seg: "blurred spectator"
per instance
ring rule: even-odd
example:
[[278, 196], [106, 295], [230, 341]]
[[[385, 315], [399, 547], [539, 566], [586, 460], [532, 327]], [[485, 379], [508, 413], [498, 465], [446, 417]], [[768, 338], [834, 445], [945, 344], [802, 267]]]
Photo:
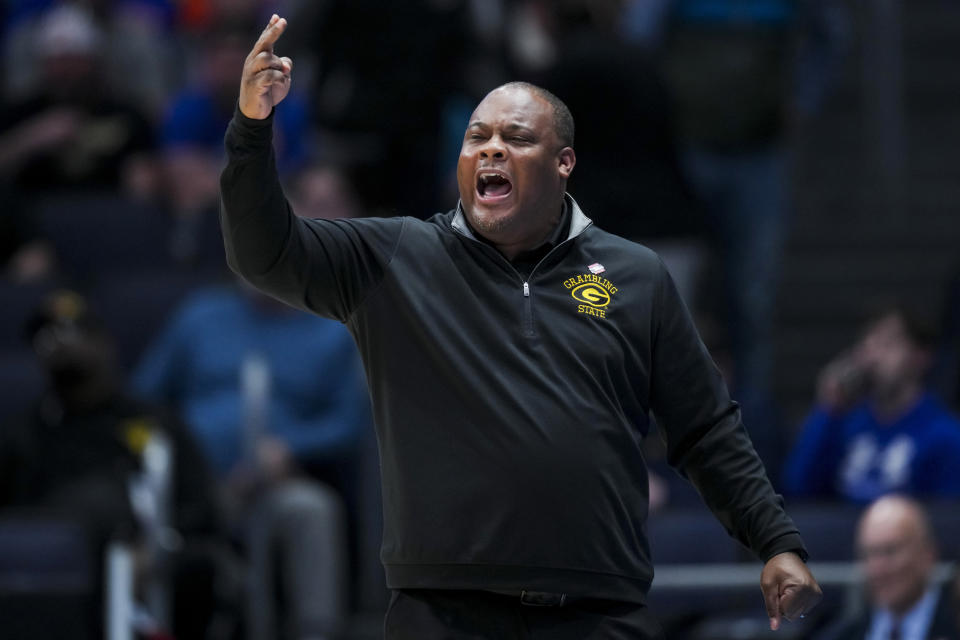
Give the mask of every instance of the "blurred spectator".
[[65, 4], [52, 9], [42, 16], [30, 49], [40, 61], [39, 77], [27, 96], [5, 106], [0, 113], [0, 170], [24, 191], [45, 192], [52, 189], [75, 188], [110, 190], [123, 189], [135, 195], [149, 195], [155, 189], [155, 171], [152, 163], [153, 133], [145, 113], [133, 104], [116, 96], [109, 86], [104, 59], [113, 53], [104, 50], [104, 35], [89, 12], [77, 5]]
[[[175, 590], [173, 631], [182, 637], [204, 637], [211, 627], [216, 606], [215, 582], [219, 565], [212, 551], [219, 531], [214, 486], [208, 468], [182, 422], [126, 393], [112, 342], [80, 296], [60, 290], [46, 299], [27, 325], [28, 338], [49, 379], [49, 388], [23, 423], [5, 425], [0, 435], [0, 509], [22, 513], [53, 513], [78, 520], [87, 526], [96, 545], [95, 567], [100, 564], [106, 543], [113, 539], [134, 540], [153, 562], [161, 560], [146, 547], [151, 532], [160, 526], [173, 554], [172, 565], [142, 566], [147, 583], [172, 574]], [[165, 514], [158, 495], [150, 492], [144, 453], [162, 438], [172, 450], [171, 513]]]
[[[627, 13], [635, 19], [663, 20], [662, 44], [665, 74], [675, 105], [686, 173], [715, 231], [721, 262], [724, 313], [735, 364], [731, 383], [754, 442], [769, 463], [772, 454], [780, 450], [779, 431], [774, 428], [769, 384], [772, 377], [772, 333], [774, 300], [789, 208], [789, 153], [787, 142], [789, 118], [814, 113], [835, 74], [845, 24], [840, 3], [835, 0], [674, 0], [658, 0], [646, 11]], [[655, 30], [633, 27], [630, 31], [656, 43]]]
[[894, 308], [881, 314], [869, 323], [863, 336], [855, 346], [825, 367], [818, 380], [817, 405], [807, 419], [785, 470], [785, 492], [811, 497], [841, 497], [855, 501], [867, 502], [887, 493], [900, 492], [923, 497], [960, 496], [960, 475], [955, 471], [960, 465], [960, 424], [925, 387], [924, 378], [932, 363], [933, 333], [916, 314], [904, 308]]
[[35, 84], [41, 71], [36, 55], [35, 43], [38, 31], [42, 28], [44, 16], [59, 4], [71, 4], [88, 12], [102, 35], [102, 48], [110, 54], [100, 59], [106, 83], [113, 94], [132, 103], [149, 115], [152, 122], [156, 118], [175, 78], [175, 41], [170, 30], [175, 6], [167, 0], [12, 0], [12, 12], [7, 29], [4, 57], [6, 74], [4, 84], [8, 96], [21, 96]]
[[[204, 289], [187, 300], [140, 363], [135, 375], [137, 390], [181, 410], [228, 488], [237, 517], [246, 531], [252, 573], [249, 611], [253, 638], [274, 638], [280, 624], [285, 627], [282, 638], [331, 633], [343, 620], [348, 586], [345, 575], [347, 555], [345, 515], [341, 497], [331, 488], [312, 481], [303, 469], [355, 458], [367, 420], [365, 388], [352, 339], [341, 325], [293, 310], [248, 288]], [[284, 622], [271, 604], [278, 574], [286, 597], [290, 619]], [[279, 566], [274, 566], [275, 548], [280, 548]]]
[[949, 585], [941, 587], [933, 581], [934, 571], [938, 557], [935, 536], [923, 507], [912, 500], [898, 496], [887, 496], [873, 503], [863, 515], [857, 531], [856, 544], [861, 560], [866, 583], [868, 606], [859, 616], [841, 622], [825, 633], [825, 640], [959, 640], [960, 630], [955, 624], [956, 611]]
[[[227, 16], [210, 29], [199, 42], [196, 63], [201, 73], [187, 87], [172, 98], [162, 128], [162, 153], [165, 178], [165, 194], [174, 219], [173, 246], [174, 259], [183, 264], [216, 260], [223, 265], [222, 245], [217, 214], [219, 198], [219, 174], [224, 161], [223, 135], [236, 107], [237, 93], [236, 76], [248, 52], [251, 36], [257, 29]], [[286, 171], [294, 170], [304, 162], [307, 139], [307, 115], [305, 103], [294, 94], [288, 108], [277, 112], [278, 125], [274, 143], [279, 164]]]

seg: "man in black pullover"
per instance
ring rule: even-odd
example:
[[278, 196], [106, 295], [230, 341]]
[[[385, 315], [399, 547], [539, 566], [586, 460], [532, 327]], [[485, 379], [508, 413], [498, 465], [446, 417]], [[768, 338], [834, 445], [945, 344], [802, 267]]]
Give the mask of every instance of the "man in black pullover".
[[560, 100], [540, 88], [516, 82], [493, 90], [477, 107], [467, 128], [457, 168], [461, 200], [456, 209], [424, 221], [409, 219], [302, 220], [293, 214], [280, 188], [271, 143], [273, 109], [289, 91], [292, 62], [272, 51], [287, 22], [274, 16], [245, 62], [238, 109], [225, 137], [229, 163], [222, 174], [222, 222], [229, 265], [251, 283], [290, 304], [346, 323], [357, 342], [367, 370], [381, 452], [385, 524], [382, 557], [392, 597], [385, 624], [387, 638], [658, 638], [659, 632], [644, 604], [653, 574], [646, 535], [647, 479], [640, 446], [652, 411], [667, 441], [669, 461], [694, 484], [727, 530], [765, 562], [761, 583], [772, 628], [812, 608], [821, 594], [806, 566], [803, 543], [772, 489], [724, 385], [661, 261], [648, 249], [596, 229], [564, 189], [575, 163], [572, 116]]

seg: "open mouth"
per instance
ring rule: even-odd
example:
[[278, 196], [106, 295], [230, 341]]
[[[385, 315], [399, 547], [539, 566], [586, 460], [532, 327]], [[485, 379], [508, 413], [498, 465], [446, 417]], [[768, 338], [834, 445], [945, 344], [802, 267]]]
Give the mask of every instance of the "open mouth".
[[476, 190], [482, 201], [493, 201], [505, 198], [512, 192], [512, 184], [506, 176], [499, 172], [487, 171], [478, 173]]

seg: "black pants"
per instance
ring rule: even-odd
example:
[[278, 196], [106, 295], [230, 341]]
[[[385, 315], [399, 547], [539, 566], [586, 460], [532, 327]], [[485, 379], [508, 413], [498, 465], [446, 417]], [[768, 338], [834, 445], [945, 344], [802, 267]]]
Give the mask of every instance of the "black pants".
[[560, 607], [541, 607], [522, 604], [519, 598], [478, 591], [432, 590], [393, 590], [385, 621], [385, 640], [664, 640], [661, 629], [645, 606], [619, 601], [584, 599], [569, 602]]

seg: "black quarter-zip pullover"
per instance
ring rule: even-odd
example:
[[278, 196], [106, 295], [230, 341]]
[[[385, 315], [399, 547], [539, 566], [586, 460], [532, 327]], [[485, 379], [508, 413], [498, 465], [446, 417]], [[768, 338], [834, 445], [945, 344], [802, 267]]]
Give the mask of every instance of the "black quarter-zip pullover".
[[670, 462], [699, 489], [706, 503], [730, 533], [764, 560], [786, 550], [805, 554], [800, 536], [772, 489], [725, 386], [663, 264], [651, 250], [602, 231], [568, 197], [569, 233], [524, 275], [492, 247], [474, 237], [459, 208], [430, 218], [307, 220], [294, 216], [279, 186], [271, 144], [271, 120], [249, 120], [238, 112], [226, 133], [228, 164], [222, 175], [222, 222], [229, 265], [254, 285], [291, 305], [345, 322], [358, 344], [367, 372], [381, 452], [385, 527], [382, 554], [389, 588], [521, 589], [642, 602], [654, 576], [645, 530], [648, 498], [647, 473], [640, 446], [652, 411], [665, 438]]

